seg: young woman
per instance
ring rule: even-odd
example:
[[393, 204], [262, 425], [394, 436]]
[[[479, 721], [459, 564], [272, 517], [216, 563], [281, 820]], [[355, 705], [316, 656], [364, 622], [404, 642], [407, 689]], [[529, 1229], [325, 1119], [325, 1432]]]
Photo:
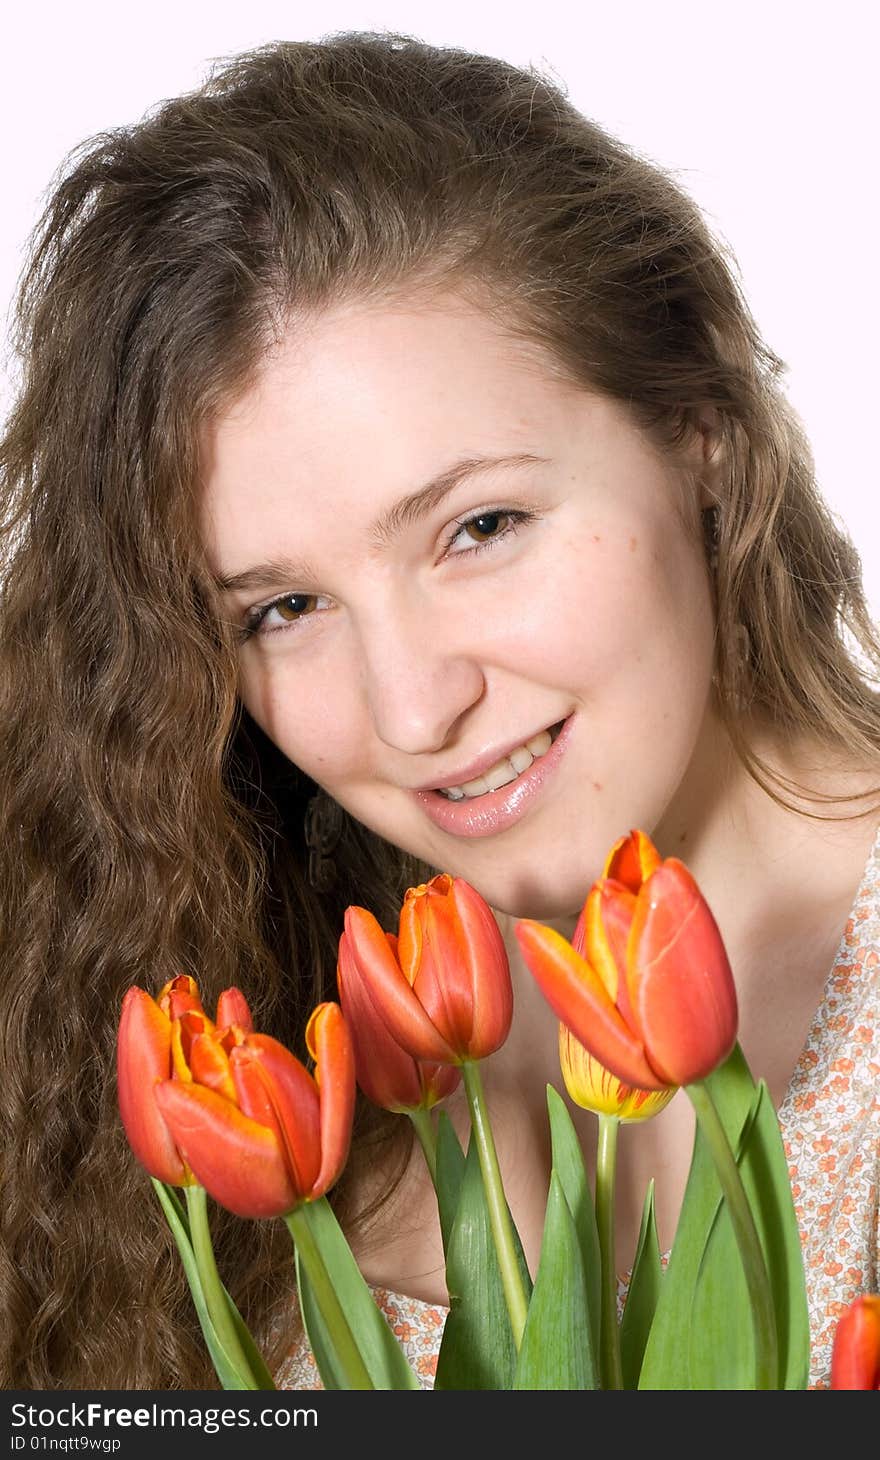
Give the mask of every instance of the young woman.
[[[238, 984], [262, 1027], [298, 1051], [313, 1003], [333, 995], [343, 909], [356, 901], [392, 928], [404, 890], [441, 869], [468, 879], [496, 910], [510, 953], [516, 1000], [513, 1032], [484, 1072], [509, 1199], [530, 1262], [537, 1260], [548, 1166], [544, 1084], [559, 1081], [556, 1021], [521, 962], [512, 925], [530, 916], [568, 933], [613, 841], [636, 826], [690, 866], [720, 925], [738, 985], [741, 1046], [779, 1106], [803, 1236], [814, 1338], [812, 1383], [825, 1384], [833, 1319], [855, 1293], [877, 1289], [880, 888], [880, 647], [863, 598], [858, 555], [820, 500], [808, 445], [778, 383], [784, 365], [762, 340], [720, 247], [675, 182], [578, 113], [548, 82], [496, 60], [389, 35], [339, 35], [318, 43], [275, 44], [226, 64], [203, 88], [82, 149], [48, 204], [20, 301], [25, 380], [3, 447], [2, 699], [3, 1161], [2, 1383], [13, 1388], [215, 1386], [166, 1224], [120, 1130], [113, 1045], [123, 991], [191, 972], [207, 1002]], [[428, 1383], [446, 1296], [433, 1195], [404, 1122], [362, 1105], [348, 1169], [332, 1197], [368, 1279], [406, 1319]], [[248, 1223], [216, 1211], [218, 1266], [283, 1384], [313, 1383], [297, 1335], [289, 1239], [281, 1223]], [[671, 1242], [690, 1155], [689, 1105], [681, 1098], [621, 1138], [618, 1256], [625, 1277], [648, 1178], [656, 1177], [660, 1243]], [[591, 1160], [596, 1118], [575, 1112]]]

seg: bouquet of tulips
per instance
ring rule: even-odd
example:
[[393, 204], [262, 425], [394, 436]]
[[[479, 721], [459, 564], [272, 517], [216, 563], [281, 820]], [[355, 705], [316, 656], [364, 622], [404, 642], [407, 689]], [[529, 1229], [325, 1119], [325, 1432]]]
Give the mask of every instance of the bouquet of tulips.
[[[246, 1219], [284, 1218], [295, 1246], [298, 1298], [309, 1343], [326, 1389], [420, 1389], [420, 1384], [355, 1262], [327, 1197], [348, 1156], [356, 1083], [368, 1099], [412, 1120], [436, 1191], [450, 1302], [438, 1359], [435, 1389], [804, 1389], [809, 1379], [809, 1325], [801, 1249], [780, 1127], [764, 1081], [755, 1082], [737, 1041], [737, 1002], [729, 963], [715, 919], [684, 863], [661, 858], [648, 837], [637, 829], [616, 842], [586, 900], [571, 943], [537, 921], [521, 920], [514, 930], [527, 965], [560, 1022], [560, 1070], [571, 1101], [597, 1113], [599, 1134], [596, 1176], [591, 1186], [567, 1105], [555, 1087], [546, 1087], [552, 1159], [539, 1264], [533, 1280], [507, 1203], [479, 1067], [504, 1043], [511, 1025], [513, 996], [506, 950], [493, 911], [467, 882], [442, 874], [407, 892], [396, 933], [385, 932], [366, 909], [349, 906], [339, 941], [337, 1001], [315, 1008], [305, 1031], [311, 1070], [271, 1035], [255, 1032], [246, 1000], [236, 988], [222, 993], [212, 1022], [190, 976], [172, 978], [156, 999], [134, 986], [124, 998], [118, 1034], [119, 1109], [131, 1148], [150, 1175], [175, 1237], [214, 1367], [225, 1389], [273, 1389], [273, 1378], [217, 1271], [211, 1246], [207, 1196]], [[688, 1182], [668, 1262], [661, 1260], [650, 1187], [621, 1320], [618, 1315], [614, 1233], [615, 1148], [619, 1122], [650, 1119], [683, 1086], [698, 1117]], [[837, 1325], [831, 1387], [876, 1389], [880, 1380], [880, 1296], [856, 1299]], [[471, 1132], [464, 1149], [441, 1103], [463, 1081]]]

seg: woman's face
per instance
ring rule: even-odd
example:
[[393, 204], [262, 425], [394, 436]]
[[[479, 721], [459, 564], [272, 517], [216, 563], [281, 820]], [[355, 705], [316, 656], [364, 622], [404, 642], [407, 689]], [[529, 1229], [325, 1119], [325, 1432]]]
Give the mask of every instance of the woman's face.
[[[694, 489], [645, 441], [621, 406], [556, 379], [538, 350], [509, 336], [480, 312], [453, 299], [427, 305], [352, 304], [324, 314], [286, 338], [245, 393], [215, 424], [208, 439], [204, 529], [211, 565], [219, 579], [245, 579], [225, 592], [226, 617], [254, 630], [240, 648], [240, 696], [249, 713], [286, 755], [367, 827], [438, 868], [467, 879], [501, 912], [550, 920], [576, 914], [613, 841], [636, 827], [667, 841], [692, 831], [697, 781], [705, 777], [713, 635], [712, 603]], [[705, 450], [700, 436], [687, 463], [701, 472]]]

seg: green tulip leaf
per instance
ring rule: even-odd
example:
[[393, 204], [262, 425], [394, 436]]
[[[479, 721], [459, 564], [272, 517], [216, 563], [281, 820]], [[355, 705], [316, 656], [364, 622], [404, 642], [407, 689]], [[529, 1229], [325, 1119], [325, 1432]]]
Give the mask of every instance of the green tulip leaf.
[[[476, 1142], [471, 1136], [465, 1160], [458, 1205], [449, 1235], [446, 1269], [450, 1306], [440, 1347], [434, 1390], [511, 1390], [517, 1360], [497, 1257], [491, 1231]], [[514, 1226], [514, 1238], [519, 1266], [527, 1296], [531, 1293], [531, 1281], [519, 1238]]]
[[[259, 1358], [260, 1375], [243, 1375], [218, 1336], [209, 1312], [198, 1267], [190, 1238], [189, 1226], [184, 1209], [171, 1188], [156, 1178], [151, 1178], [181, 1257], [209, 1355], [223, 1389], [241, 1391], [276, 1387], [251, 1338], [251, 1346]], [[240, 1333], [246, 1328], [227, 1292], [226, 1297]]]
[[601, 1260], [594, 1202], [584, 1164], [583, 1152], [568, 1109], [561, 1095], [552, 1085], [547, 1085], [548, 1114], [551, 1134], [552, 1168], [558, 1177], [574, 1222], [580, 1248], [586, 1287], [591, 1331], [591, 1350], [594, 1355], [599, 1353], [601, 1297]]
[[353, 1387], [318, 1300], [315, 1286], [307, 1270], [308, 1263], [294, 1230], [302, 1220], [332, 1282], [333, 1289], [357, 1344], [364, 1365], [375, 1390], [419, 1390], [421, 1386], [390, 1326], [379, 1308], [357, 1265], [347, 1240], [326, 1197], [305, 1203], [286, 1219], [295, 1243], [299, 1300], [308, 1339], [325, 1389], [349, 1389]]
[[789, 1166], [778, 1118], [768, 1094], [761, 1106], [750, 1138], [744, 1172], [746, 1186], [755, 1215], [767, 1263], [776, 1316], [779, 1351], [779, 1388], [787, 1390], [805, 1390], [809, 1381], [810, 1355], [810, 1324], [802, 1244], [791, 1184]]
[[[756, 1108], [742, 1135], [737, 1162], [764, 1253], [776, 1317], [779, 1358], [779, 1389], [806, 1389], [809, 1369], [809, 1322], [801, 1246], [792, 1198], [787, 1164], [777, 1118], [765, 1082], [759, 1082]], [[755, 1355], [750, 1300], [727, 1204], [720, 1201], [700, 1267], [694, 1301], [690, 1366], [692, 1389], [746, 1389], [754, 1387]]]
[[585, 1276], [578, 1233], [558, 1175], [552, 1170], [545, 1216], [540, 1259], [515, 1371], [513, 1388], [519, 1390], [595, 1390], [599, 1385], [592, 1341]]
[[654, 1179], [649, 1184], [644, 1205], [635, 1258], [628, 1286], [620, 1333], [621, 1358], [624, 1390], [637, 1390], [645, 1348], [659, 1298], [663, 1274], [654, 1209]]
[[[709, 1239], [722, 1191], [705, 1138], [697, 1125], [687, 1184], [668, 1264], [645, 1348], [639, 1379], [639, 1389], [684, 1390], [690, 1389], [690, 1329], [695, 1292], [703, 1255]], [[738, 1043], [726, 1061], [706, 1079], [722, 1122], [735, 1150], [756, 1098], [757, 1088]]]
[[336, 1350], [300, 1258], [299, 1248], [294, 1244], [296, 1281], [297, 1290], [306, 1337], [320, 1375], [324, 1391], [341, 1391], [349, 1387], [344, 1366], [338, 1360]]
[[223, 1291], [227, 1299], [229, 1308], [239, 1341], [250, 1363], [252, 1374], [257, 1383], [256, 1387], [261, 1390], [266, 1389], [278, 1390], [273, 1377], [252, 1335], [233, 1300], [223, 1284]]
[[[226, 1299], [239, 1341], [250, 1363], [252, 1375], [256, 1380], [258, 1389], [277, 1389], [272, 1375], [251, 1333], [227, 1289], [221, 1282], [221, 1289]], [[166, 1184], [158, 1183], [154, 1179], [154, 1185], [162, 1185], [165, 1196], [172, 1207], [190, 1245], [191, 1241], [188, 1216], [173, 1187]]]
[[[729, 1216], [719, 1222], [722, 1194], [707, 1144], [698, 1126], [686, 1192], [639, 1379], [639, 1388], [687, 1390], [706, 1387], [695, 1379], [694, 1363], [703, 1375], [711, 1361], [692, 1354], [691, 1336], [712, 1320], [705, 1310], [714, 1302], [717, 1320], [741, 1330], [736, 1334], [726, 1331], [717, 1342], [740, 1379], [747, 1363], [741, 1331], [746, 1329], [751, 1344], [752, 1317], [748, 1298], [740, 1308], [744, 1286], [740, 1257], [727, 1248]], [[805, 1388], [809, 1362], [809, 1326], [802, 1252], [778, 1118], [762, 1087], [756, 1084], [738, 1044], [726, 1062], [708, 1077], [706, 1083], [738, 1162], [767, 1263], [777, 1321], [780, 1363], [778, 1388]], [[714, 1300], [709, 1297], [717, 1281]], [[753, 1387], [753, 1377], [744, 1387]]]
[[[689, 1388], [696, 1390], [752, 1390], [756, 1383], [756, 1355], [751, 1303], [744, 1269], [726, 1201], [719, 1198], [698, 1269], [692, 1311], [689, 1351]], [[751, 1110], [741, 1133], [737, 1161], [754, 1216], [754, 1202], [745, 1179], [743, 1156], [763, 1099], [759, 1085]]]
[[440, 1110], [438, 1121], [436, 1169], [436, 1182], [439, 1220], [445, 1257], [448, 1252], [449, 1238], [458, 1206], [465, 1165], [465, 1156], [457, 1135], [445, 1110]]

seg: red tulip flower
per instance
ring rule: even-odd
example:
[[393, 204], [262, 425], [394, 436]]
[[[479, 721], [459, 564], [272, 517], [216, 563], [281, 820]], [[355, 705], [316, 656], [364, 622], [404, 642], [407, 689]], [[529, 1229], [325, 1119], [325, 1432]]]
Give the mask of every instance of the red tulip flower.
[[[461, 1073], [457, 1066], [415, 1059], [397, 1043], [377, 1013], [362, 979], [357, 960], [352, 956], [350, 943], [344, 934], [340, 937], [337, 975], [337, 983], [341, 1006], [352, 1037], [358, 1086], [371, 1102], [387, 1110], [402, 1113], [429, 1109], [452, 1093], [460, 1083]], [[398, 938], [387, 932], [386, 939], [396, 962]]]
[[181, 1064], [174, 1076], [156, 1086], [155, 1099], [175, 1143], [195, 1178], [219, 1203], [242, 1217], [265, 1218], [284, 1215], [324, 1194], [340, 1175], [348, 1155], [355, 1095], [355, 1074], [352, 1042], [339, 1004], [324, 1002], [313, 1011], [306, 1030], [306, 1044], [315, 1064], [314, 1075], [283, 1045], [270, 1036], [247, 1031], [239, 1025], [199, 1030], [189, 1024], [192, 1016], [184, 1013], [180, 1021]]
[[832, 1390], [880, 1390], [880, 1295], [861, 1295], [853, 1300], [839, 1319], [836, 1327], [832, 1353], [830, 1386]]
[[[384, 933], [376, 918], [364, 908], [351, 906], [346, 910], [340, 956], [344, 984], [351, 992], [356, 982], [371, 1004], [373, 1012], [399, 1046], [415, 1060], [436, 1064], [457, 1064], [486, 1057], [502, 1045], [511, 1026], [513, 999], [508, 958], [499, 927], [490, 907], [468, 883], [444, 873], [407, 892], [400, 915], [398, 939]], [[374, 1076], [376, 1062], [370, 1061]]]
[[675, 858], [662, 859], [646, 834], [636, 830], [618, 841], [607, 858], [603, 876], [589, 891], [576, 935], [583, 944], [582, 953], [553, 929], [525, 919], [514, 928], [525, 960], [552, 1009], [588, 1052], [625, 1084], [644, 1090], [662, 1090], [701, 1081], [729, 1055], [736, 1041], [738, 1014], [734, 982], [719, 929], [689, 870]]

